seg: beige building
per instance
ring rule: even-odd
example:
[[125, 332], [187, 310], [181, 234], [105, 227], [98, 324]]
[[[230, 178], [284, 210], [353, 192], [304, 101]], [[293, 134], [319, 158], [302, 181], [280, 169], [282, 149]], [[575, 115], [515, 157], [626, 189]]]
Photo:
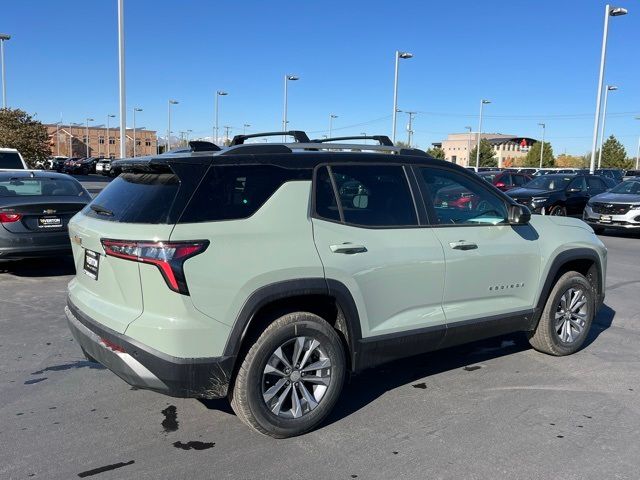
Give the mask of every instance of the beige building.
[[[61, 155], [69, 157], [108, 157], [115, 158], [119, 157], [120, 147], [120, 133], [117, 127], [108, 129], [101, 127], [89, 127], [87, 140], [87, 130], [85, 126], [46, 124], [50, 140], [52, 155]], [[158, 143], [156, 132], [144, 129], [135, 129], [136, 156], [150, 155], [157, 153]], [[126, 129], [126, 155], [129, 157], [133, 156], [133, 143], [134, 133], [133, 129]]]
[[[525, 157], [531, 146], [538, 140], [527, 137], [519, 137], [514, 135], [510, 135], [487, 133], [482, 133], [481, 138], [489, 141], [493, 148], [499, 167], [517, 164]], [[477, 133], [457, 133], [449, 134], [445, 140], [431, 145], [442, 148], [445, 154], [445, 160], [464, 166], [475, 165], [475, 158], [469, 160], [469, 153], [473, 151], [477, 144]]]

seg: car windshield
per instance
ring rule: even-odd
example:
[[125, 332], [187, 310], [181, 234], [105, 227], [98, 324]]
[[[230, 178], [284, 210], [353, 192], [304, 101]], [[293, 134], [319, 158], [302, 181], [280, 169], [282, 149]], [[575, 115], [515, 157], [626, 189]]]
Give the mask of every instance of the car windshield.
[[23, 165], [18, 153], [14, 152], [0, 152], [0, 169], [24, 169], [24, 165]]
[[539, 177], [524, 185], [523, 184], [523, 188], [542, 190], [561, 190], [565, 188], [568, 184], [574, 177], [569, 176], [549, 175], [545, 175], [540, 177]]
[[628, 181], [621, 183], [616, 186], [609, 191], [612, 193], [623, 194], [640, 195], [640, 181]]
[[83, 191], [80, 185], [75, 180], [64, 178], [5, 178], [0, 179], [0, 197], [33, 196], [77, 196], [82, 195]]
[[492, 172], [490, 173], [484, 173], [480, 174], [481, 178], [482, 178], [488, 182], [490, 183], [494, 183], [493, 182], [499, 173], [500, 172]]

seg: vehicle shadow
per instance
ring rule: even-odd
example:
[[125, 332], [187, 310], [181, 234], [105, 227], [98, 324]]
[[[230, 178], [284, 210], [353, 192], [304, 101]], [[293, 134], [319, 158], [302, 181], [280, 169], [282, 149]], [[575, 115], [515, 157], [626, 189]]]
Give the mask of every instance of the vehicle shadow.
[[0, 262], [0, 278], [4, 275], [12, 275], [18, 277], [33, 277], [66, 276], [75, 274], [75, 267], [72, 255], [62, 255], [58, 257], [29, 259]]

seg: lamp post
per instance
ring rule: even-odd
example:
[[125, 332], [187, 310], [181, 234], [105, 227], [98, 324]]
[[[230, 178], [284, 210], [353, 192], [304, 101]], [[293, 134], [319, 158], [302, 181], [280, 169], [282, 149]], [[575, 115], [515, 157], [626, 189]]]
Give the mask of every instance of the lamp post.
[[469, 166], [471, 161], [470, 156], [470, 149], [472, 133], [472, 127], [470, 126], [464, 126], [466, 127], [464, 128], [468, 130], [467, 143], [467, 166]]
[[[288, 100], [288, 81], [297, 81], [301, 77], [295, 75], [288, 74], [284, 76], [284, 98], [283, 121], [283, 132], [287, 131], [287, 127], [288, 121], [287, 122]], [[283, 139], [284, 142], [284, 136]]]
[[409, 117], [407, 128], [407, 139], [408, 147], [411, 148], [412, 141], [413, 135], [412, 124], [413, 116], [418, 112], [412, 111], [407, 111], [404, 113], [407, 113]]
[[543, 167], [543, 161], [544, 143], [546, 124], [544, 123], [537, 123], [539, 124], [537, 125], [542, 127], [542, 137], [541, 148], [540, 157], [539, 168], [542, 169]]
[[219, 134], [218, 120], [219, 106], [219, 97], [222, 96], [227, 96], [228, 94], [227, 92], [218, 90], [217, 92], [216, 90], [215, 101], [215, 112], [214, 133], [213, 142], [215, 143], [217, 141]]
[[59, 139], [60, 141], [59, 132], [60, 126], [62, 122], [63, 121], [59, 121], [55, 123], [56, 127], [56, 144], [57, 156], [60, 156], [60, 150]]
[[246, 123], [244, 124], [243, 125], [243, 135], [246, 135], [246, 129], [249, 127], [251, 127], [251, 125], [247, 123]]
[[[639, 136], [637, 151], [635, 168], [637, 171], [640, 167], [639, 168], [640, 163], [640, 138]], [[640, 120], [640, 117], [635, 117], [636, 120]]]
[[115, 118], [115, 114], [108, 114], [107, 117], [107, 127], [106, 132], [107, 140], [106, 138], [107, 144], [107, 158], [110, 158], [110, 138], [109, 134], [110, 124], [110, 118]]
[[169, 101], [168, 99], [168, 125], [166, 143], [166, 151], [170, 151], [170, 146], [171, 124], [171, 105], [175, 105], [179, 103], [178, 101], [170, 99]]
[[479, 125], [478, 130], [477, 138], [476, 155], [476, 172], [479, 167], [480, 155], [480, 145], [482, 128], [483, 108], [485, 104], [489, 104], [492, 102], [483, 98], [480, 103]]
[[6, 77], [5, 71], [4, 48], [4, 42], [10, 39], [12, 37], [9, 35], [0, 33], [0, 60], [1, 66], [2, 88], [2, 108], [7, 108], [6, 103]]
[[141, 112], [144, 110], [143, 109], [135, 107], [133, 109], [133, 156], [135, 159], [136, 155], [136, 112]]
[[396, 136], [396, 129], [398, 108], [398, 104], [397, 100], [398, 96], [398, 84], [399, 62], [400, 59], [409, 59], [413, 57], [413, 53], [405, 52], [395, 51], [395, 60], [394, 83], [394, 96], [393, 109], [392, 132], [392, 140], [395, 144]]
[[126, 93], [125, 72], [125, 44], [124, 21], [124, 0], [118, 0], [118, 42], [119, 70], [119, 87], [120, 143], [120, 158], [124, 158], [126, 155]]
[[598, 153], [598, 158], [597, 169], [601, 169], [602, 149], [604, 141], [605, 128], [607, 107], [608, 95], [610, 91], [614, 91], [618, 89], [618, 87], [613, 85], [607, 85], [605, 89], [602, 117], [600, 137], [600, 147]]
[[85, 129], [86, 137], [86, 157], [89, 157], [89, 122], [94, 121], [94, 119], [92, 118], [86, 118], [86, 131]]
[[598, 126], [600, 118], [600, 110], [602, 95], [602, 91], [604, 79], [608, 31], [609, 17], [622, 16], [627, 14], [627, 10], [620, 7], [611, 7], [608, 3], [605, 7], [603, 37], [601, 51], [601, 56], [599, 74], [598, 86], [594, 124], [592, 143], [592, 149], [590, 161], [590, 173], [593, 174], [595, 170], [595, 159], [597, 147], [598, 133]]
[[338, 118], [338, 116], [334, 114], [330, 114], [329, 117], [329, 138], [332, 138], [332, 127], [333, 119]]

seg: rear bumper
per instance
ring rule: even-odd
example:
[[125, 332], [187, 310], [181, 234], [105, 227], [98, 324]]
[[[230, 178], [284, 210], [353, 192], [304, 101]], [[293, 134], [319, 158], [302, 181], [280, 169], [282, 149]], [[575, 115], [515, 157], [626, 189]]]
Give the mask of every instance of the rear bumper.
[[[75, 339], [87, 353], [130, 385], [176, 397], [210, 398], [224, 398], [227, 394], [235, 357], [191, 358], [181, 358], [170, 356], [142, 344], [126, 336], [100, 325], [85, 315], [69, 301], [65, 311], [69, 327]], [[121, 347], [125, 352], [118, 351], [109, 346], [104, 340]]]
[[0, 260], [14, 260], [26, 258], [33, 258], [50, 257], [69, 254], [73, 253], [67, 236], [66, 240], [67, 244], [55, 244], [47, 245], [27, 246], [5, 247], [0, 247]]

